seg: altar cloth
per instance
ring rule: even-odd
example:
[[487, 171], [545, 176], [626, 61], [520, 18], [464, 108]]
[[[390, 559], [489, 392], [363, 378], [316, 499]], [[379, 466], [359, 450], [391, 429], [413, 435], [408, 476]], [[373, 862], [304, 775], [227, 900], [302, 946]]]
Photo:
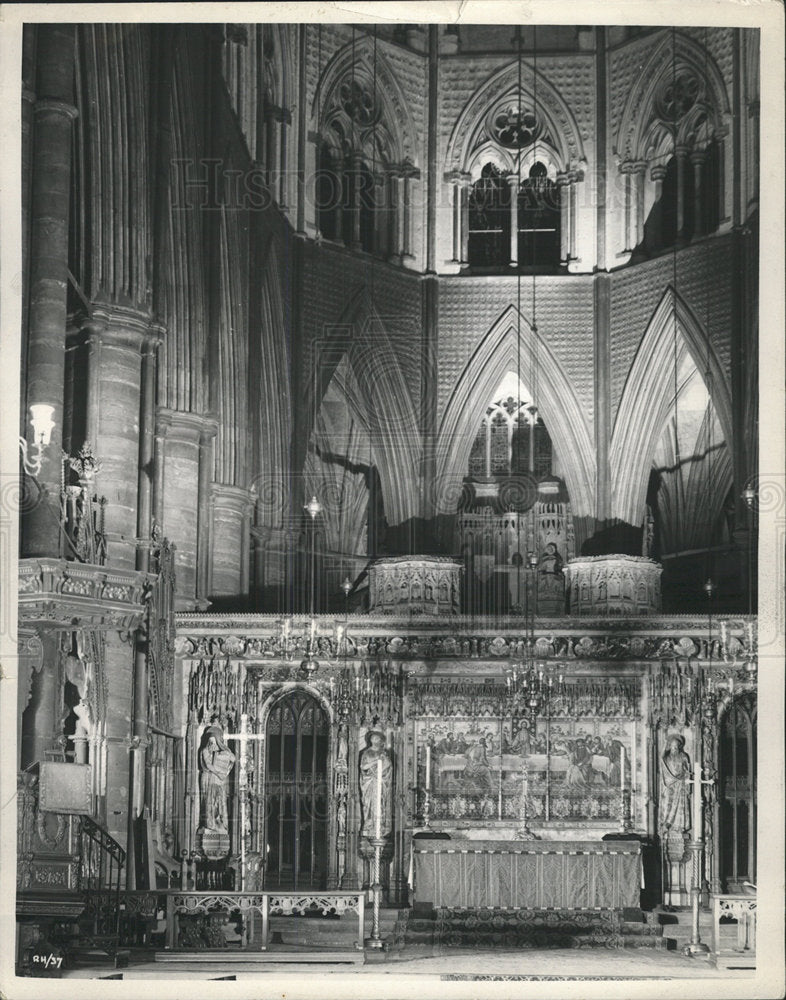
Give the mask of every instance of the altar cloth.
[[572, 909], [639, 907], [642, 872], [641, 847], [637, 841], [472, 841], [419, 839], [413, 842], [415, 901], [439, 907], [549, 908]]

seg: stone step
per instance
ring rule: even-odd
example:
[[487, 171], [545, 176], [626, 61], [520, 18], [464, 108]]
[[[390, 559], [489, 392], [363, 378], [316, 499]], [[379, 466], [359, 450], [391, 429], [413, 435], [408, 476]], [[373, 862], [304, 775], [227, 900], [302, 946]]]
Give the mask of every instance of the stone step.
[[247, 965], [289, 963], [320, 963], [363, 964], [364, 956], [362, 951], [353, 949], [308, 948], [280, 946], [264, 951], [244, 951], [228, 949], [221, 951], [173, 951], [155, 952], [154, 962], [166, 965], [181, 965], [185, 964], [216, 965], [226, 966], [227, 963]]

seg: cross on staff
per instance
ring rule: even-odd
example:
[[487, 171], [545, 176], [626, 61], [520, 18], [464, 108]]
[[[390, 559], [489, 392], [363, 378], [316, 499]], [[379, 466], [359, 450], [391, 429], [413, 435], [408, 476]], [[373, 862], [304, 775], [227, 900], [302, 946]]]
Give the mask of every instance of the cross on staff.
[[[693, 854], [693, 884], [691, 889], [692, 928], [690, 942], [683, 946], [683, 954], [690, 956], [705, 956], [709, 954], [709, 947], [701, 941], [699, 922], [699, 900], [701, 888], [701, 863], [703, 851], [702, 808], [702, 785], [713, 785], [715, 780], [702, 778], [703, 767], [701, 761], [697, 759], [694, 761], [693, 778], [686, 778], [686, 783], [692, 786], [693, 795], [692, 842], [688, 845]], [[700, 735], [697, 741], [698, 752], [696, 756], [700, 757]]]
[[699, 841], [703, 839], [702, 820], [702, 785], [710, 785], [714, 784], [714, 779], [706, 779], [702, 778], [703, 768], [701, 762], [697, 761], [694, 764], [694, 773], [692, 778], [687, 778], [686, 783], [692, 786], [693, 796], [693, 841]]
[[265, 737], [263, 733], [253, 733], [248, 730], [248, 714], [242, 713], [241, 718], [240, 733], [226, 733], [224, 739], [228, 741], [240, 742], [239, 765], [240, 801], [241, 811], [241, 831], [240, 842], [241, 856], [240, 891], [245, 891], [246, 857], [246, 831], [247, 809], [247, 757], [248, 741], [253, 740], [264, 741]]

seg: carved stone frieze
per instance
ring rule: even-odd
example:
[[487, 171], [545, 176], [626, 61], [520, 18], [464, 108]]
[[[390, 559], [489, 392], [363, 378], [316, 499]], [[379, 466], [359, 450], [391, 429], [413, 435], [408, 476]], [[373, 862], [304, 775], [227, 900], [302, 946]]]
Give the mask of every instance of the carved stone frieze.
[[53, 628], [103, 628], [126, 630], [134, 628], [143, 615], [146, 590], [153, 577], [133, 571], [109, 570], [100, 566], [63, 560], [34, 558], [20, 560], [18, 580], [19, 606], [19, 620], [25, 624], [37, 623]]
[[[492, 661], [522, 656], [527, 651], [527, 639], [522, 619], [500, 619], [490, 628], [482, 628], [477, 617], [451, 617], [449, 632], [443, 619], [428, 615], [414, 621], [374, 615], [352, 615], [337, 629], [334, 617], [316, 616], [317, 660], [355, 660], [381, 656], [409, 660], [459, 659]], [[716, 630], [710, 635], [706, 619], [676, 616], [563, 619], [536, 620], [533, 652], [536, 659], [562, 661], [609, 661], [706, 660], [720, 656]], [[252, 615], [242, 618], [225, 615], [178, 615], [175, 653], [184, 659], [198, 659], [218, 656], [271, 663], [271, 677], [283, 681], [295, 678], [306, 647], [307, 618], [292, 620], [291, 636], [303, 632], [302, 643], [283, 636], [280, 619], [275, 616]], [[728, 620], [729, 651], [740, 655], [745, 645], [747, 622], [740, 617]]]

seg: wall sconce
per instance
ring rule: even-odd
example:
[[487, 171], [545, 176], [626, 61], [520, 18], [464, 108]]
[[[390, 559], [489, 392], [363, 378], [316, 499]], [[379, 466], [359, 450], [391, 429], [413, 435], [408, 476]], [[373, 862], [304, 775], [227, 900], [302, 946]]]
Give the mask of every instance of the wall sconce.
[[29, 476], [36, 477], [40, 471], [42, 463], [44, 451], [51, 441], [51, 432], [55, 425], [53, 420], [54, 406], [46, 404], [35, 404], [30, 406], [30, 424], [33, 429], [33, 443], [29, 446], [26, 439], [20, 436], [19, 442], [24, 471]]

